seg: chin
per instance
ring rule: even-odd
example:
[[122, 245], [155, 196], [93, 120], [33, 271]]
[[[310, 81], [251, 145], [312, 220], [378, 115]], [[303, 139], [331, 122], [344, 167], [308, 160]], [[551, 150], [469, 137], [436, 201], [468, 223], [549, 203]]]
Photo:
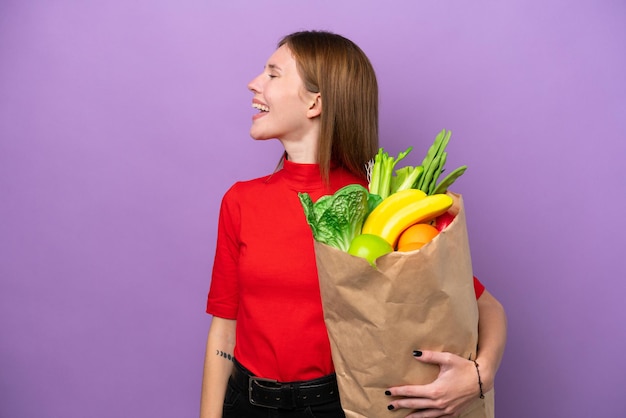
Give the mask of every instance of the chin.
[[257, 141], [261, 141], [270, 140], [276, 138], [273, 136], [269, 136], [253, 132], [252, 130], [250, 133], [250, 137], [253, 139]]
[[254, 135], [250, 134], [251, 138], [256, 141], [263, 141], [268, 140], [271, 139], [264, 136]]

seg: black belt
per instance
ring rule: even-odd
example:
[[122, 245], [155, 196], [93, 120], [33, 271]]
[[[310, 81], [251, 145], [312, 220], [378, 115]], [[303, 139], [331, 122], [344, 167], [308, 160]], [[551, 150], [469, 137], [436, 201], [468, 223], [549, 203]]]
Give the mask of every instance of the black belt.
[[277, 409], [292, 409], [332, 402], [339, 399], [338, 387], [335, 374], [312, 380], [291, 382], [279, 382], [275, 380], [260, 378], [253, 375], [235, 359], [231, 380], [243, 393], [247, 392], [250, 403], [254, 405]]

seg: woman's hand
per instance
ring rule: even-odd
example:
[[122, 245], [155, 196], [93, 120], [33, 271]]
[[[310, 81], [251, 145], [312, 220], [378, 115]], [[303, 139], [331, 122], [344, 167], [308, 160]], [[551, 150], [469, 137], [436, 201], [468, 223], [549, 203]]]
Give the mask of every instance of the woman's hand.
[[427, 351], [415, 351], [416, 360], [440, 366], [439, 375], [434, 382], [424, 385], [409, 385], [390, 388], [387, 394], [404, 398], [392, 401], [389, 405], [390, 409], [405, 409], [418, 410], [406, 416], [409, 418], [456, 417], [475, 400], [480, 396], [481, 390], [478, 374], [480, 372], [483, 394], [493, 389], [495, 377], [501, 361], [506, 344], [507, 324], [505, 311], [497, 299], [485, 290], [478, 300], [479, 322], [478, 348], [476, 361], [480, 366], [478, 371], [474, 362], [450, 353]]
[[413, 353], [417, 361], [438, 365], [441, 369], [437, 378], [433, 383], [422, 385], [409, 385], [390, 388], [386, 393], [391, 396], [399, 396], [404, 398], [391, 401], [389, 405], [390, 409], [408, 409], [417, 410], [406, 417], [409, 418], [456, 417], [467, 407], [480, 396], [480, 390], [478, 382], [478, 376], [475, 364], [471, 361], [450, 353], [427, 351], [417, 351]]

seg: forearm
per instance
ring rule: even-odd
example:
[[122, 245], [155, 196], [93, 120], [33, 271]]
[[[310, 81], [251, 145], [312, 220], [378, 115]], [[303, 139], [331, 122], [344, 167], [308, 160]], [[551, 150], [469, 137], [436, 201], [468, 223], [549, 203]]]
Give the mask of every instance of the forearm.
[[506, 315], [503, 307], [498, 300], [493, 297], [486, 289], [478, 300], [479, 319], [478, 348], [477, 356], [476, 360], [479, 365], [479, 370], [485, 393], [493, 388], [496, 374], [503, 356], [506, 343], [507, 333], [507, 324]]
[[[222, 410], [228, 379], [232, 371], [233, 364], [232, 359], [235, 342], [235, 337], [236, 321], [214, 317], [208, 334], [205, 358], [201, 397], [200, 414], [200, 418], [222, 418]], [[224, 352], [226, 356], [222, 355]]]

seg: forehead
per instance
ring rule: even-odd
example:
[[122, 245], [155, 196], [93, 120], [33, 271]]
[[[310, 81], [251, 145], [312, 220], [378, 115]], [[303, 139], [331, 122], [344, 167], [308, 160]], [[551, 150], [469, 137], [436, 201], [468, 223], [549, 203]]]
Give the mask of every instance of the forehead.
[[275, 68], [283, 71], [291, 69], [296, 67], [296, 63], [292, 53], [286, 45], [282, 45], [271, 55], [266, 64], [266, 67], [271, 68]]

